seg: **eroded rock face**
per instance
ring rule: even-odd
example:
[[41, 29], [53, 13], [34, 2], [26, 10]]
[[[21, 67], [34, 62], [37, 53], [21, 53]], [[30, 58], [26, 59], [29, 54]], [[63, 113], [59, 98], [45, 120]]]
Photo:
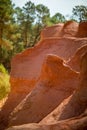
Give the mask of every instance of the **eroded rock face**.
[[87, 44], [85, 45], [84, 45], [77, 49], [76, 53], [74, 54], [70, 60], [70, 61], [67, 62], [68, 65], [73, 69], [78, 72], [80, 72], [80, 68], [81, 58], [87, 51]]
[[54, 37], [72, 37], [83, 38], [87, 37], [87, 22], [84, 22], [78, 23], [74, 21], [69, 21], [64, 24], [59, 23], [59, 24], [49, 27], [45, 28], [41, 33], [41, 38], [42, 40], [47, 38]]
[[62, 36], [65, 37], [76, 37], [78, 30], [79, 24], [77, 22], [73, 21], [69, 21], [65, 23], [62, 30]]
[[[87, 128], [87, 53], [84, 54], [86, 55], [82, 56], [81, 65], [80, 79], [80, 83], [79, 83], [78, 87], [71, 97], [68, 98], [60, 104], [60, 106], [53, 111], [50, 115], [49, 114], [47, 119], [47, 117], [40, 122], [39, 124], [35, 123], [30, 124], [26, 124], [18, 126], [14, 126], [6, 130], [28, 130], [26, 129], [31, 130], [71, 130], [69, 129], [76, 130], [86, 130]], [[71, 118], [72, 117], [74, 118]], [[59, 121], [60, 120], [62, 121]]]
[[26, 124], [18, 126], [14, 126], [10, 128], [6, 129], [9, 130], [72, 130], [70, 129], [75, 130], [86, 130], [87, 128], [87, 112], [86, 110], [83, 114], [77, 117], [72, 118], [67, 120], [65, 120], [58, 122], [50, 124], [40, 124], [34, 123]]
[[[54, 55], [48, 55], [45, 60], [42, 66], [41, 74], [37, 84], [36, 84], [35, 88], [24, 100], [13, 112], [10, 118], [10, 125], [18, 125], [27, 123], [32, 122], [38, 122], [42, 119], [49, 113], [58, 105], [66, 98], [70, 95], [71, 95], [74, 90], [76, 89], [78, 82], [78, 78], [79, 74], [73, 71], [67, 66], [66, 67], [63, 63], [63, 60], [58, 57]], [[29, 116], [26, 115], [30, 114], [29, 115]], [[41, 111], [40, 109], [41, 107]]]
[[[52, 37], [75, 37], [78, 35], [76, 34], [80, 32], [78, 32], [79, 25], [80, 24], [74, 21], [69, 21], [65, 23], [66, 24], [60, 23], [59, 24], [49, 27], [45, 28], [41, 33], [41, 39], [44, 39]], [[79, 27], [82, 28], [82, 27], [83, 26]]]
[[49, 27], [46, 28], [42, 30], [41, 35], [41, 40], [52, 37], [61, 37], [62, 35], [62, 31], [64, 24], [63, 23], [59, 23], [59, 24]]
[[83, 36], [83, 38], [86, 37], [87, 37], [87, 22], [81, 22], [79, 25], [77, 36], [78, 37], [82, 38]]
[[[64, 99], [72, 94], [78, 83], [77, 77], [78, 73], [73, 71], [75, 70], [76, 71], [80, 71], [79, 67], [80, 65], [80, 61], [81, 57], [86, 50], [87, 42], [87, 22], [79, 23], [81, 24], [74, 22], [70, 21], [64, 24], [59, 24], [52, 27], [49, 27], [43, 30], [41, 34], [41, 39], [39, 43], [34, 47], [30, 49], [28, 49], [21, 53], [16, 55], [12, 60], [11, 67], [11, 76], [10, 80], [11, 84], [11, 92], [6, 103], [3, 107], [0, 113], [0, 125], [6, 126], [8, 123], [8, 119], [10, 114], [17, 105], [25, 98], [25, 99], [21, 104], [23, 105], [19, 105], [21, 109], [19, 113], [19, 107], [17, 107], [17, 109], [13, 114], [12, 118], [12, 123], [16, 124], [17, 122], [15, 121], [19, 121], [18, 124], [22, 124], [24, 122], [23, 117], [20, 121], [21, 113], [24, 114], [22, 110], [23, 110], [23, 108], [27, 108], [25, 104], [29, 103], [27, 111], [25, 111], [26, 114], [24, 116], [28, 114], [29, 111], [31, 119], [29, 118], [25, 119], [25, 122], [38, 122], [43, 118], [61, 103], [63, 99]], [[42, 112], [38, 111], [39, 108], [41, 108], [43, 103], [44, 103], [43, 107]], [[13, 117], [17, 117], [17, 120], [14, 120]], [[67, 105], [69, 100], [65, 100]], [[50, 54], [54, 55], [52, 56], [46, 56]], [[68, 64], [71, 68], [70, 68], [66, 65], [64, 64]], [[29, 102], [30, 99], [32, 99], [32, 103]], [[40, 107], [39, 103], [40, 101], [41, 105]], [[69, 99], [71, 100], [72, 95]], [[71, 74], [73, 72], [75, 75]], [[41, 96], [40, 100], [39, 96]], [[63, 73], [64, 75], [61, 74]], [[45, 94], [42, 93], [44, 92]], [[25, 96], [28, 95], [27, 97]], [[49, 100], [51, 99], [52, 101]], [[47, 106], [46, 108], [44, 107]], [[31, 116], [34, 115], [33, 117]], [[4, 129], [3, 127], [2, 130]]]
[[77, 89], [76, 90], [71, 96], [63, 101], [55, 110], [41, 121], [41, 123], [53, 123], [53, 122], [55, 123], [57, 121], [66, 119], [76, 116], [80, 115], [83, 111], [84, 112], [87, 107], [87, 52], [83, 57], [82, 55], [81, 63], [81, 67], [80, 78], [80, 82]]
[[[48, 54], [52, 54], [57, 55], [64, 59], [65, 60], [67, 60], [72, 57], [72, 56], [76, 51], [78, 48], [86, 44], [87, 43], [87, 39], [83, 39], [69, 38], [49, 38], [51, 39], [46, 39], [40, 42], [37, 46], [32, 49], [34, 50], [27, 50], [20, 54], [14, 57], [12, 61], [11, 79], [12, 89], [13, 91], [17, 90], [15, 91], [21, 92], [23, 90], [24, 92], [28, 91], [28, 87], [30, 91], [30, 88], [33, 88], [34, 84], [37, 81], [40, 74], [42, 64], [43, 64], [44, 57]], [[23, 89], [21, 91], [21, 85]], [[33, 80], [33, 85], [32, 83]], [[18, 84], [18, 88], [17, 86]], [[29, 87], [27, 86], [31, 86]]]
[[[87, 23], [81, 24], [75, 22], [70, 21], [64, 24], [60, 24], [50, 27], [47, 28], [42, 31], [41, 37], [42, 40], [33, 48], [25, 50], [24, 52], [17, 55], [13, 58], [11, 68], [11, 77], [10, 81], [11, 81], [12, 90], [13, 92], [15, 91], [18, 93], [25, 93], [26, 96], [26, 93], [31, 91], [34, 87], [37, 81], [40, 74], [42, 64], [43, 64], [44, 57], [49, 54], [53, 54], [58, 56], [64, 59], [64, 60], [68, 60], [76, 53], [77, 49], [81, 47], [82, 46], [87, 44], [87, 38], [76, 38], [77, 36], [77, 32], [79, 33], [83, 28], [84, 31], [84, 25], [86, 28]], [[86, 31], [83, 33], [85, 34], [84, 37], [86, 37]], [[22, 85], [22, 89], [21, 87]]]

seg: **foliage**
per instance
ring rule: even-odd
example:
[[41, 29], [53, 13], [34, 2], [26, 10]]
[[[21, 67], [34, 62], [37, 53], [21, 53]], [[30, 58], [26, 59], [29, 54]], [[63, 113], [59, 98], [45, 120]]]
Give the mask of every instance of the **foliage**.
[[21, 36], [21, 32], [19, 30], [20, 27], [19, 26], [15, 21], [15, 15], [14, 17], [15, 11], [14, 6], [11, 1], [12, 0], [0, 0], [0, 63], [4, 64], [7, 69], [10, 69], [10, 63], [12, 56], [13, 56], [17, 53], [18, 53], [23, 50], [21, 46], [24, 46], [19, 43], [23, 43], [22, 40]]
[[31, 35], [32, 29], [32, 25], [34, 21], [35, 15], [34, 17], [35, 11], [35, 7], [34, 3], [33, 3], [30, 1], [26, 3], [22, 10], [23, 10], [23, 12], [24, 18], [22, 22], [22, 28], [23, 38], [25, 46], [26, 47], [28, 47], [30, 44]]
[[55, 15], [51, 17], [51, 23], [55, 24], [59, 23], [63, 22], [62, 23], [66, 21], [65, 17], [60, 13], [56, 13]]
[[7, 74], [7, 70], [5, 68], [1, 63], [0, 66], [0, 73], [2, 73]]
[[13, 6], [10, 0], [2, 0], [4, 1], [0, 0], [0, 40], [2, 40], [3, 36], [3, 32], [7, 25], [8, 26], [10, 24], [10, 20], [12, 20], [13, 8]]
[[74, 7], [72, 12], [73, 14], [73, 18], [76, 19], [76, 20], [81, 22], [82, 21], [87, 21], [87, 6], [80, 5], [79, 7], [79, 5]]
[[9, 77], [8, 73], [2, 64], [0, 64], [0, 100], [3, 98], [9, 93], [10, 89]]
[[50, 17], [50, 13], [48, 8], [45, 6], [41, 4], [40, 4], [36, 6], [36, 11], [37, 23], [41, 24], [42, 26], [46, 26], [47, 24], [46, 25], [47, 19], [48, 18]]

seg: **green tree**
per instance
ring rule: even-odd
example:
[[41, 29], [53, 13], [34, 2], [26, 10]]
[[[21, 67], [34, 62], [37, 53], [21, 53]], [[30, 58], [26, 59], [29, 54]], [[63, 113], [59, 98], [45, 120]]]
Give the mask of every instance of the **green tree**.
[[4, 0], [2, 1], [0, 0], [0, 63], [4, 64], [4, 66], [8, 69], [10, 69], [10, 61], [12, 57], [12, 56], [19, 52], [23, 50], [22, 36], [21, 35], [19, 23], [17, 23], [16, 10], [14, 8], [14, 4], [13, 6], [11, 0]]
[[66, 20], [64, 16], [60, 13], [57, 13], [53, 16], [52, 16], [50, 20], [52, 24], [56, 24], [59, 23], [67, 21]]
[[30, 0], [29, 2], [27, 2], [23, 8], [23, 12], [24, 18], [22, 22], [23, 38], [24, 42], [26, 47], [30, 46], [31, 33], [32, 29], [32, 24], [34, 23], [35, 15], [35, 7], [34, 2], [33, 4]]
[[36, 17], [37, 23], [42, 24], [43, 27], [47, 25], [47, 21], [50, 16], [50, 13], [48, 8], [42, 4], [40, 4], [36, 6], [36, 15], [37, 19]]
[[12, 43], [7, 37], [8, 32], [9, 34], [9, 30], [11, 23], [11, 22], [13, 19], [13, 12], [14, 14], [13, 6], [11, 0], [0, 0], [0, 63], [5, 63], [6, 58], [7, 60], [8, 55], [8, 51], [12, 49]]
[[22, 9], [19, 7], [15, 7], [14, 18], [15, 18], [15, 22], [19, 25], [21, 24], [24, 18], [24, 14]]
[[42, 29], [46, 26], [48, 26], [48, 22], [50, 18], [50, 14], [49, 10], [45, 5], [41, 4], [37, 5], [36, 4], [35, 13], [35, 20], [33, 25], [32, 26], [32, 35], [31, 39], [32, 43], [32, 46], [40, 40], [40, 34]]
[[2, 39], [5, 37], [3, 35], [4, 31], [9, 24], [10, 24], [10, 20], [12, 20], [13, 10], [13, 6], [11, 2], [11, 0], [0, 0], [0, 44], [2, 44]]
[[83, 21], [87, 21], [87, 6], [81, 5], [77, 5], [79, 6], [75, 6], [72, 11], [73, 15], [72, 17], [76, 20], [80, 22]]

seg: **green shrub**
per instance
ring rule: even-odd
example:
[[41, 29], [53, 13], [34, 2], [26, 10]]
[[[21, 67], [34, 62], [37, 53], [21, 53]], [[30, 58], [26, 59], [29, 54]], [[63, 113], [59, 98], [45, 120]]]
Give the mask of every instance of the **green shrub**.
[[9, 76], [9, 75], [5, 68], [1, 63], [0, 65], [0, 100], [6, 96], [10, 90]]
[[8, 74], [7, 73], [7, 72], [5, 68], [1, 63], [0, 66], [0, 73]]

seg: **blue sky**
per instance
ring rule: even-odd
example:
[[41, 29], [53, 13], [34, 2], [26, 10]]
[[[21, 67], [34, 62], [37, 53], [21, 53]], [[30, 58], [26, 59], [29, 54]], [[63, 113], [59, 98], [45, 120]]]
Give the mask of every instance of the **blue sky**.
[[[49, 8], [50, 10], [51, 16], [55, 14], [57, 12], [59, 12], [63, 14], [63, 15], [67, 15], [67, 14], [71, 15], [72, 9], [74, 6], [79, 5], [83, 5], [87, 6], [87, 0], [31, 0], [31, 2], [34, 2], [36, 4], [43, 4]], [[20, 6], [20, 7], [24, 6], [24, 4], [28, 1], [30, 0], [12, 0], [13, 4], [14, 2], [16, 6]]]

